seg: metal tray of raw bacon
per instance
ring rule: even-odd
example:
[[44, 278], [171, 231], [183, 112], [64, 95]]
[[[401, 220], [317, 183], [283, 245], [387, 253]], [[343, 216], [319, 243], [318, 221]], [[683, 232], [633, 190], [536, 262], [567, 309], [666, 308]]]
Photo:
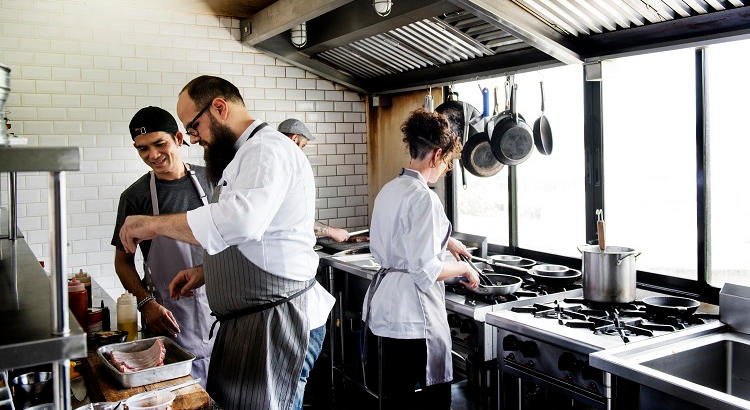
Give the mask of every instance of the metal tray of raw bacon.
[[[107, 345], [98, 348], [96, 352], [102, 364], [107, 370], [123, 387], [130, 388], [163, 381], [185, 376], [190, 373], [195, 356], [181, 347], [171, 339], [163, 336], [129, 342]], [[123, 373], [112, 364], [110, 357], [112, 351], [133, 352], [145, 350], [152, 346], [156, 339], [161, 339], [165, 349], [164, 365], [132, 372]]]

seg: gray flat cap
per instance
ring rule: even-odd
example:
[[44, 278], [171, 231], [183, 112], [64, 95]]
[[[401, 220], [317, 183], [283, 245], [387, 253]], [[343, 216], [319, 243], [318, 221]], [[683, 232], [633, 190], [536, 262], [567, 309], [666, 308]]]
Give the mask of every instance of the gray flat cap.
[[304, 123], [299, 120], [292, 118], [285, 120], [278, 125], [278, 131], [285, 134], [295, 134], [300, 135], [306, 138], [310, 141], [313, 141], [315, 138], [308, 128], [306, 127]]

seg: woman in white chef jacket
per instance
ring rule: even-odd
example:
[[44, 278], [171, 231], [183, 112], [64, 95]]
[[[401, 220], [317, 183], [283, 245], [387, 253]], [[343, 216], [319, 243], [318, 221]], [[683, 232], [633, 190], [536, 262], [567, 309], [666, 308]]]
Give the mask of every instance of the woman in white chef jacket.
[[[369, 340], [375, 342], [373, 335], [381, 337], [382, 354], [383, 408], [415, 408], [449, 409], [451, 404], [450, 383], [452, 379], [451, 342], [445, 307], [445, 290], [443, 280], [459, 276], [463, 276], [466, 286], [475, 288], [479, 282], [478, 276], [467, 263], [457, 261], [460, 254], [469, 255], [462, 243], [450, 237], [451, 225], [437, 196], [426, 184], [435, 182], [448, 168], [452, 160], [460, 154], [461, 145], [445, 116], [419, 109], [412, 112], [401, 128], [411, 159], [408, 167], [382, 188], [375, 201], [370, 229], [370, 249], [375, 259], [382, 267], [371, 283], [363, 307], [363, 318], [370, 333]], [[456, 260], [446, 253], [446, 249], [452, 253]], [[370, 360], [371, 368], [378, 360]], [[370, 350], [370, 358], [376, 351]]]

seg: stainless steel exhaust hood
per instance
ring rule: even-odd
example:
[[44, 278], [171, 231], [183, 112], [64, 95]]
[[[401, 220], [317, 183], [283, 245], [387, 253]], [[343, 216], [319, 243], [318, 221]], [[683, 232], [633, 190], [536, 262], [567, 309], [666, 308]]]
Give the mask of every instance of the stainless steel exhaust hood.
[[[241, 21], [242, 40], [265, 52], [355, 90], [373, 94], [401, 91], [469, 79], [521, 71], [559, 64], [581, 63], [616, 56], [703, 43], [750, 34], [750, 8], [743, 7], [749, 0], [409, 0], [394, 0], [390, 15], [379, 17], [372, 6], [372, 0], [279, 0], [250, 18]], [[289, 29], [306, 21], [307, 44], [298, 50], [290, 41]]]

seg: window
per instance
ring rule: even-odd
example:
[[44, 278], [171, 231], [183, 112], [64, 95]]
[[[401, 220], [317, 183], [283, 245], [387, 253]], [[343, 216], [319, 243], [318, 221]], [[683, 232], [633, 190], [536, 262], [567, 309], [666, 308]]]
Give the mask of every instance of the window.
[[694, 49], [680, 50], [623, 58], [607, 62], [603, 68], [603, 89], [605, 216], [607, 226], [606, 239], [608, 245], [628, 246], [642, 252], [637, 259], [637, 269], [695, 280], [697, 276], [697, 244], [695, 120], [695, 90]]
[[[514, 80], [518, 86], [517, 103], [518, 110], [531, 128], [540, 114], [540, 97], [539, 80], [545, 81], [545, 114], [551, 125], [553, 136], [553, 153], [549, 156], [541, 155], [535, 148], [528, 160], [517, 166], [519, 247], [577, 257], [576, 245], [585, 243], [584, 202], [584, 183], [582, 73], [581, 66], [571, 65], [516, 75]], [[467, 190], [461, 188], [460, 177], [456, 188], [458, 205], [457, 228], [463, 232], [486, 235], [491, 243], [508, 245], [508, 169], [504, 167], [497, 175], [487, 178], [479, 178], [467, 173]], [[493, 109], [493, 88], [498, 86], [499, 110], [504, 110], [505, 76], [459, 84], [453, 87], [459, 94], [460, 100], [468, 102], [482, 111], [482, 97], [480, 86], [490, 89], [490, 116]]]
[[529, 159], [517, 167], [518, 217], [518, 239], [520, 247], [567, 256], [580, 257], [576, 245], [585, 244], [585, 207], [583, 129], [583, 74], [581, 65], [572, 65], [517, 75], [515, 79], [518, 86], [518, 110], [524, 117], [531, 128], [540, 115], [541, 101], [539, 82], [543, 80], [545, 97], [545, 117], [549, 120], [553, 138], [553, 150], [549, 156], [542, 155], [535, 148]]
[[750, 191], [744, 186], [748, 154], [750, 150], [747, 98], [750, 93], [750, 83], [746, 79], [746, 71], [750, 64], [750, 41], [746, 40], [709, 46], [706, 51], [709, 134], [709, 160], [710, 236], [710, 262], [709, 283], [720, 288], [726, 281], [750, 286], [750, 278], [747, 257], [750, 250], [750, 218], [747, 205], [750, 201]]
[[502, 170], [497, 174], [491, 177], [477, 177], [466, 171], [467, 189], [463, 188], [461, 178], [461, 169], [457, 168], [455, 192], [457, 192], [457, 213], [456, 230], [458, 231], [487, 237], [489, 242], [495, 244], [508, 245], [508, 194], [507, 171]]

